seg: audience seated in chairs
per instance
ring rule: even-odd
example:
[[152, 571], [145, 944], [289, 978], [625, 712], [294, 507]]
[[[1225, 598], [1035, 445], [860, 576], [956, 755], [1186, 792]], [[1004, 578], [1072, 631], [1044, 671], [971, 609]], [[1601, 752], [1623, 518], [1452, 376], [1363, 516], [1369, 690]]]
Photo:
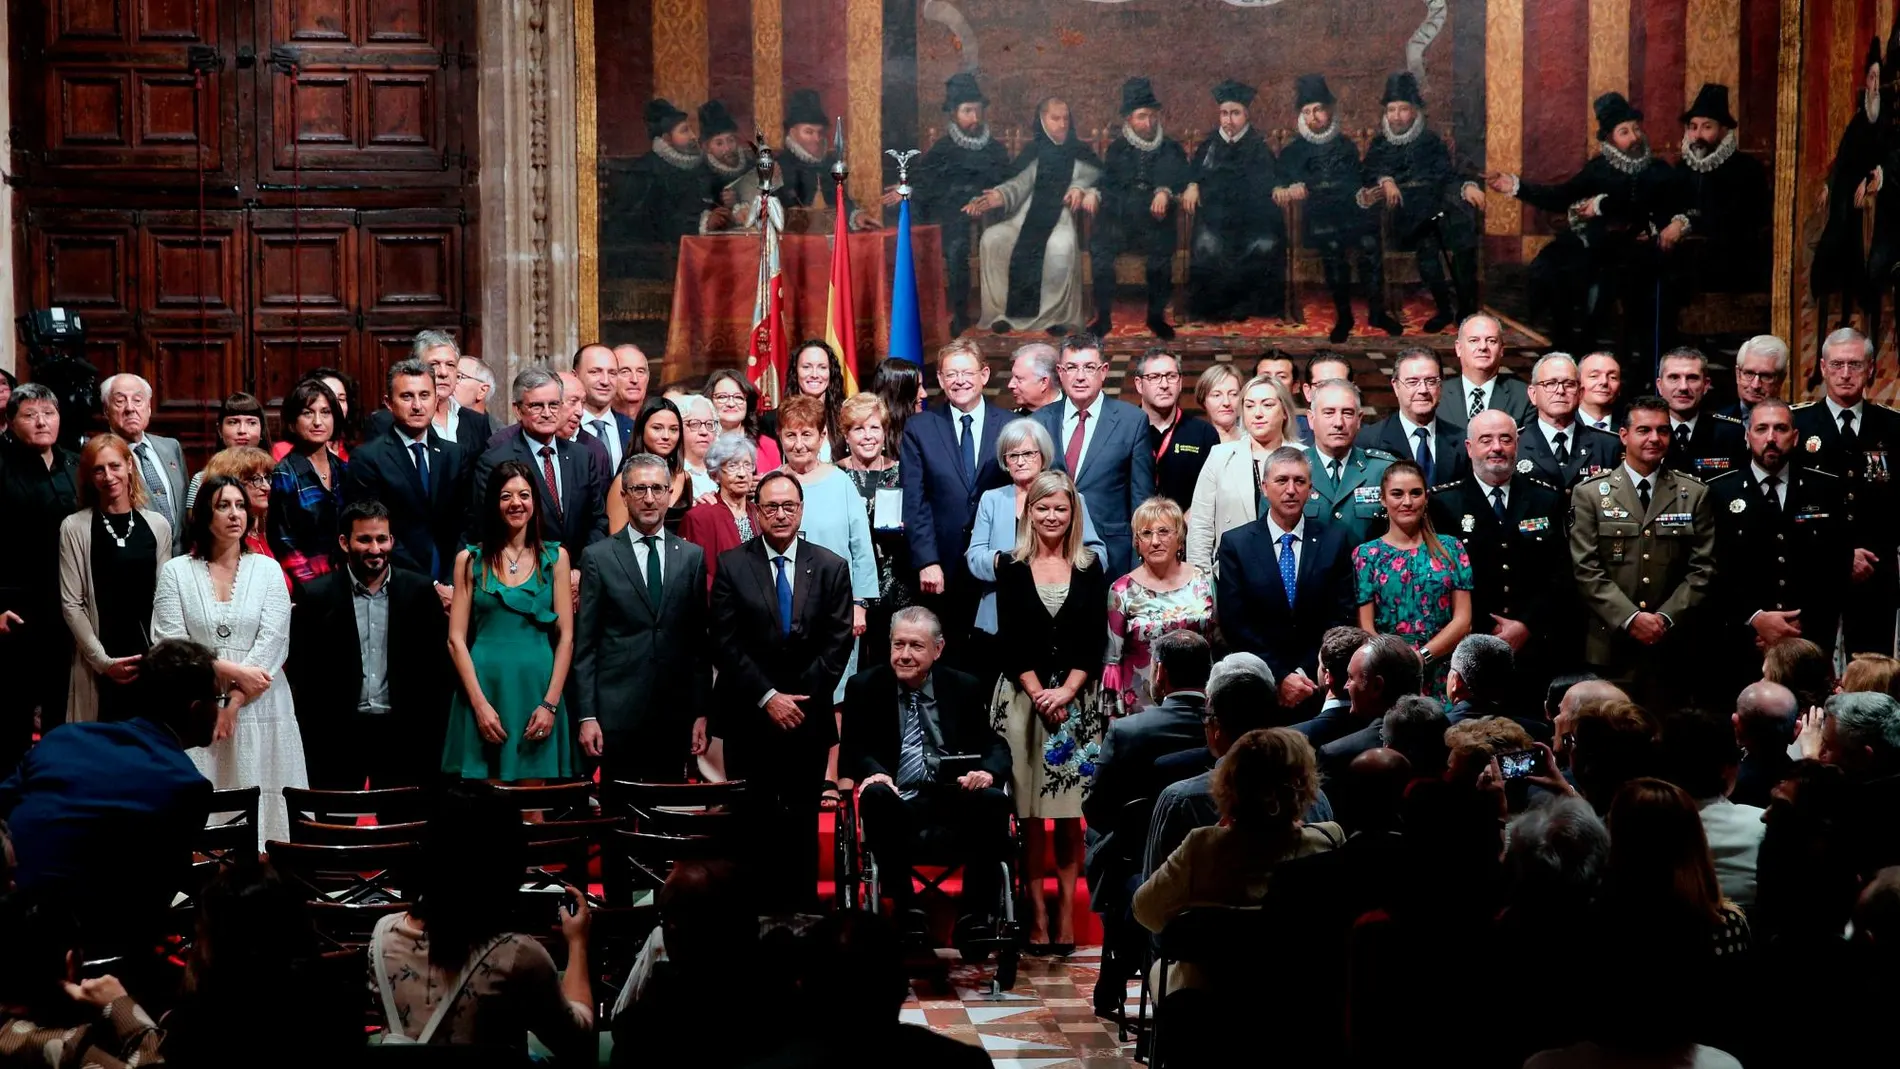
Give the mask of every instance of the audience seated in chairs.
[[[938, 617], [928, 609], [911, 606], [892, 617], [888, 663], [860, 673], [847, 682], [843, 706], [840, 769], [858, 783], [860, 813], [867, 843], [877, 857], [883, 891], [888, 893], [907, 935], [922, 934], [925, 916], [914, 905], [911, 871], [914, 856], [949, 853], [963, 863], [960, 934], [987, 931], [1002, 883], [1002, 865], [1010, 850], [1008, 799], [1000, 785], [1009, 774], [1010, 751], [990, 724], [986, 693], [976, 678], [937, 664], [945, 645]], [[976, 756], [975, 766], [946, 782], [941, 762], [949, 755]]]
[[45, 1066], [49, 1069], [124, 1069], [131, 1066], [162, 1064], [159, 1048], [163, 1033], [113, 975], [82, 979], [79, 973], [81, 938], [72, 900], [64, 894], [21, 889], [0, 898], [0, 933], [4, 933], [8, 950], [0, 959], [0, 1064]]
[[526, 869], [525, 838], [519, 810], [484, 787], [461, 783], [446, 790], [424, 836], [421, 879], [410, 909], [379, 921], [371, 945], [368, 983], [381, 1002], [387, 1042], [473, 1044], [493, 1049], [499, 1057], [523, 1058], [529, 1031], [557, 1055], [581, 1065], [595, 1064], [594, 1009], [587, 958], [590, 913], [583, 892], [570, 888], [558, 918], [567, 949], [566, 972], [557, 974], [555, 960], [532, 936], [513, 929], [521, 913], [521, 887]]

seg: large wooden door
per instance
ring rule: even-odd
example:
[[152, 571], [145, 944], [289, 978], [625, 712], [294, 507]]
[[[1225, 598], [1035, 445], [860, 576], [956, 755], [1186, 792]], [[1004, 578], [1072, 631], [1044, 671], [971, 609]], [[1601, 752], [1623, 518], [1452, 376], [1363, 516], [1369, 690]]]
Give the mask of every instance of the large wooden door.
[[246, 389], [273, 404], [308, 368], [336, 366], [360, 380], [358, 403], [375, 403], [385, 369], [420, 328], [446, 329], [477, 349], [472, 136], [475, 84], [465, 42], [474, 29], [471, 0], [50, 0], [10, 5], [16, 208], [21, 220], [16, 291], [22, 308], [62, 306], [82, 314], [99, 370], [138, 372], [156, 385], [158, 428], [201, 452], [211, 446], [215, 405], [230, 392]]

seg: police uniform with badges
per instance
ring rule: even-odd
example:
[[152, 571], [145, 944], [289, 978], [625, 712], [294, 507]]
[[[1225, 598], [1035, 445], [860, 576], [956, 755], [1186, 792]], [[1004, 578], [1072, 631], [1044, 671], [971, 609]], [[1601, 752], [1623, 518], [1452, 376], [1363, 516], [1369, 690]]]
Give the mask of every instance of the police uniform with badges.
[[1472, 625], [1474, 632], [1489, 633], [1495, 625], [1493, 614], [1525, 624], [1532, 637], [1518, 657], [1518, 676], [1541, 702], [1545, 679], [1570, 669], [1578, 659], [1580, 640], [1565, 525], [1566, 496], [1556, 485], [1525, 471], [1526, 462], [1520, 459], [1517, 473], [1502, 489], [1502, 514], [1491, 496], [1493, 488], [1472, 475], [1430, 488], [1429, 505], [1434, 531], [1458, 538], [1467, 550], [1472, 570]]
[[1580, 480], [1601, 475], [1613, 470], [1622, 462], [1623, 447], [1619, 436], [1589, 426], [1578, 420], [1565, 429], [1564, 455], [1560, 460], [1538, 419], [1534, 416], [1518, 428], [1519, 471], [1529, 462], [1529, 472], [1560, 488], [1568, 488]]
[[1896, 553], [1900, 535], [1896, 528], [1894, 465], [1900, 461], [1900, 412], [1864, 399], [1846, 431], [1830, 402], [1825, 400], [1793, 406], [1802, 464], [1838, 475], [1842, 480], [1842, 510], [1850, 545], [1871, 551], [1876, 557], [1872, 578], [1853, 585], [1844, 602], [1841, 629], [1845, 653], [1874, 652], [1893, 655], [1895, 610], [1900, 591], [1896, 589]]
[[1384, 472], [1397, 458], [1383, 450], [1353, 446], [1346, 458], [1336, 462], [1311, 445], [1304, 449], [1311, 462], [1311, 490], [1303, 515], [1342, 526], [1348, 531], [1350, 544], [1356, 546], [1383, 535], [1387, 527], [1387, 520], [1381, 499], [1380, 482]]
[[[1579, 594], [1590, 614], [1584, 644], [1585, 660], [1603, 677], [1621, 683], [1639, 703], [1685, 698], [1683, 691], [1700, 683], [1685, 669], [1714, 573], [1715, 521], [1707, 487], [1693, 477], [1661, 467], [1645, 480], [1623, 465], [1602, 478], [1583, 481], [1572, 489], [1570, 547]], [[1639, 612], [1661, 613], [1669, 631], [1654, 645], [1642, 645], [1627, 633], [1627, 623]], [[1647, 508], [1642, 502], [1639, 482], [1650, 483]]]
[[1797, 610], [1802, 636], [1831, 652], [1844, 600], [1851, 587], [1852, 548], [1845, 523], [1843, 479], [1812, 467], [1790, 464], [1777, 474], [1776, 496], [1772, 500], [1751, 464], [1746, 463], [1708, 482], [1717, 525], [1716, 562], [1721, 578], [1712, 596], [1720, 624], [1717, 667], [1740, 667], [1748, 679], [1738, 682], [1736, 689], [1757, 677], [1755, 632], [1748, 622], [1757, 612]]
[[1681, 435], [1676, 430], [1678, 424], [1673, 412], [1670, 417], [1672, 437], [1670, 446], [1663, 459], [1664, 466], [1672, 470], [1686, 473], [1705, 481], [1744, 463], [1747, 455], [1746, 434], [1738, 422], [1727, 420], [1707, 411], [1697, 413], [1688, 436]]

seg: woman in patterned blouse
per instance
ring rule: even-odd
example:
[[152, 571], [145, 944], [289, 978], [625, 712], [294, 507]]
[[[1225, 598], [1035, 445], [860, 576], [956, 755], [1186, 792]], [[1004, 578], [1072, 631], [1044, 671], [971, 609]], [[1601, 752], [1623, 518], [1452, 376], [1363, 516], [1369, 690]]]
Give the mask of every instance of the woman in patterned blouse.
[[284, 399], [279, 417], [292, 450], [272, 470], [267, 532], [270, 549], [292, 581], [293, 591], [331, 569], [332, 557], [338, 547], [338, 520], [342, 505], [340, 490], [347, 464], [328, 447], [336, 427], [337, 400], [330, 387], [320, 380], [306, 379], [298, 383]]
[[1410, 461], [1398, 461], [1386, 469], [1381, 480], [1381, 498], [1390, 522], [1386, 535], [1360, 545], [1353, 553], [1360, 628], [1374, 633], [1395, 635], [1415, 647], [1424, 661], [1430, 693], [1444, 700], [1450, 653], [1471, 630], [1472, 570], [1467, 553], [1458, 540], [1435, 533], [1427, 511], [1428, 495], [1420, 468]]
[[1122, 714], [1141, 710], [1155, 702], [1151, 690], [1153, 669], [1152, 640], [1169, 631], [1188, 629], [1210, 638], [1214, 607], [1211, 579], [1204, 571], [1179, 559], [1185, 524], [1181, 507], [1167, 497], [1150, 497], [1132, 514], [1135, 548], [1142, 562], [1134, 571], [1118, 579], [1110, 588], [1108, 616], [1109, 638], [1103, 684], [1119, 696]]

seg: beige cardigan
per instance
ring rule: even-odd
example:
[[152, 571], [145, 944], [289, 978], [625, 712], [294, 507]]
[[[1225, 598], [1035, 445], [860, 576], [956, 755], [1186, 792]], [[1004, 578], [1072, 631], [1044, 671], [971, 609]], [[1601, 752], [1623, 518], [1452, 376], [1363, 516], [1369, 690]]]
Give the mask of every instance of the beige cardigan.
[[[98, 710], [96, 674], [101, 674], [114, 658], [107, 654], [98, 636], [99, 621], [91, 564], [93, 508], [85, 508], [67, 517], [60, 526], [60, 587], [62, 615], [74, 639], [74, 654], [70, 673], [67, 712], [67, 722], [89, 722], [97, 719]], [[142, 508], [137, 512], [140, 521], [147, 524], [154, 533], [158, 571], [171, 556], [172, 538], [170, 524], [162, 514]]]
[[1198, 478], [1190, 506], [1186, 545], [1186, 561], [1214, 577], [1219, 542], [1226, 532], [1257, 519], [1258, 485], [1254, 477], [1253, 442], [1243, 434], [1243, 438], [1217, 445], [1210, 451]]

